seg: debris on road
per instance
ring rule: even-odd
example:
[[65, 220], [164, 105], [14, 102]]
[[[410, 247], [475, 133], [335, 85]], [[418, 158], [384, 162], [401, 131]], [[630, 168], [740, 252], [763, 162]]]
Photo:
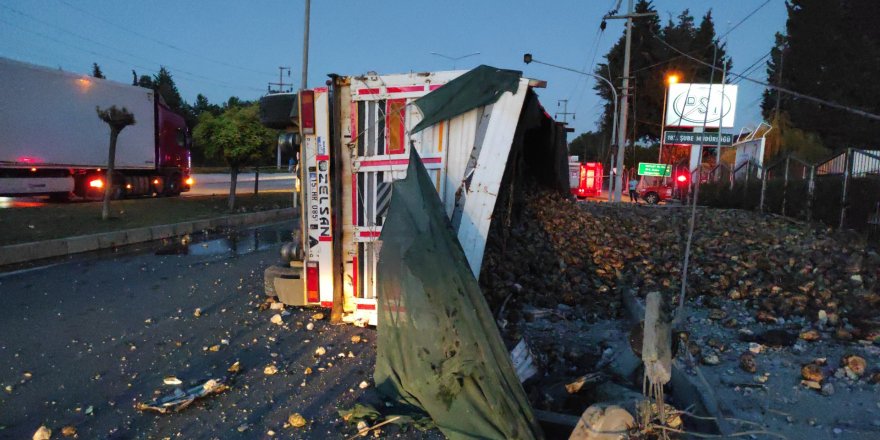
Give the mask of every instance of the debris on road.
[[298, 413], [292, 413], [288, 419], [288, 423], [291, 427], [296, 428], [300, 428], [306, 425], [307, 423], [306, 419], [302, 415]]
[[40, 426], [34, 434], [33, 436], [33, 440], [49, 440], [51, 437], [52, 431], [45, 426]]
[[212, 395], [221, 393], [229, 389], [229, 378], [223, 378], [219, 379], [210, 379], [201, 384], [185, 390], [177, 388], [170, 394], [150, 402], [136, 404], [136, 409], [143, 411], [154, 411], [162, 414], [181, 411], [198, 399]]

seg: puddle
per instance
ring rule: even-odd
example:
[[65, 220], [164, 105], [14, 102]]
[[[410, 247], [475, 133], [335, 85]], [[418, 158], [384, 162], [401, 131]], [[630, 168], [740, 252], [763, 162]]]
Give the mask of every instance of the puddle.
[[209, 235], [204, 239], [199, 239], [200, 234], [183, 237], [176, 237], [174, 242], [166, 244], [155, 251], [155, 255], [179, 255], [208, 256], [227, 255], [232, 256], [243, 255], [262, 250], [268, 249], [281, 243], [291, 241], [294, 228], [261, 227], [247, 230], [225, 232], [223, 236], [218, 238], [213, 234]]

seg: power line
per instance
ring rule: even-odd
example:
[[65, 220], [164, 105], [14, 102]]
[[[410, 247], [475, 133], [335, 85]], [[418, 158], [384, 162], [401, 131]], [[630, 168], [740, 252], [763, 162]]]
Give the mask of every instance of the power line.
[[[29, 32], [59, 44], [65, 46], [87, 53], [100, 58], [116, 62], [129, 68], [134, 67], [144, 71], [156, 73], [155, 69], [129, 62], [110, 55], [99, 53], [92, 50], [81, 47], [32, 29], [22, 27], [16, 24], [0, 18], [0, 21], [10, 26], [26, 32]], [[238, 90], [245, 88], [262, 91], [263, 90], [244, 86], [231, 85], [210, 80], [196, 79], [189, 78], [194, 81], [208, 84], [212, 83], [216, 86]], [[192, 76], [184, 73], [183, 77]]]
[[[875, 120], [880, 120], [880, 115], [872, 113], [856, 108], [801, 93], [788, 89], [750, 78], [740, 74], [728, 71], [727, 74], [777, 91], [783, 93], [830, 107], [842, 110]], [[686, 54], [665, 41], [651, 31], [654, 38], [673, 50], [689, 58], [698, 63], [716, 70], [722, 70], [722, 69]]]
[[[753, 72], [757, 67], [759, 67], [761, 62], [771, 55], [772, 51], [768, 51], [768, 52], [759, 58], [753, 63], [743, 71], [742, 75], [747, 76]], [[737, 79], [730, 83], [735, 84], [741, 79], [737, 78]]]
[[223, 61], [207, 57], [197, 52], [190, 51], [133, 30], [127, 27], [122, 26], [69, 3], [65, 0], [57, 0], [61, 3], [68, 7], [119, 29], [137, 36], [151, 41], [162, 46], [188, 54], [217, 64], [236, 69], [264, 75], [273, 75], [265, 72], [244, 67], [237, 66]]
[[[61, 31], [86, 41], [115, 51], [136, 59], [156, 64], [163, 65], [162, 63], [142, 57], [81, 35], [77, 33], [45, 21], [11, 7], [0, 4], [1, 7], [36, 22]], [[164, 64], [166, 66], [180, 74], [200, 79], [205, 82], [237, 89], [245, 88], [262, 91], [263, 90], [248, 86], [243, 86], [219, 81], [181, 69], [177, 67]], [[51, 39], [62, 44], [86, 51], [96, 56], [101, 57], [108, 58], [123, 64], [132, 64], [111, 56], [84, 49], [66, 42], [51, 37], [31, 29], [22, 27], [8, 22], [7, 23], [19, 29], [37, 34], [46, 38]], [[145, 67], [134, 65], [134, 67], [147, 70], [156, 71]]]
[[715, 41], [722, 41], [725, 37], [751, 17], [770, 2], [770, 0], [766, 0], [765, 2], [758, 6], [758, 7], [748, 14], [723, 34], [717, 37]]

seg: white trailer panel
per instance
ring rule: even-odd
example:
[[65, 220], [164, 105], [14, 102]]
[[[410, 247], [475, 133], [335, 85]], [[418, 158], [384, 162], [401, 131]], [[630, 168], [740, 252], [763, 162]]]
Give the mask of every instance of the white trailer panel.
[[148, 89], [0, 58], [0, 161], [0, 166], [28, 166], [70, 168], [98, 168], [107, 166], [109, 137], [109, 127], [96, 115], [96, 107], [105, 108], [112, 106], [124, 107], [134, 114], [136, 124], [122, 130], [117, 143], [116, 164], [117, 169], [154, 169], [156, 165], [154, 92]]

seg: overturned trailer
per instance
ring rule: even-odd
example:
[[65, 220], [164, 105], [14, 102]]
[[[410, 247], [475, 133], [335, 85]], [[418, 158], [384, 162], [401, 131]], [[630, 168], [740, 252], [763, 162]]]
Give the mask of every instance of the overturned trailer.
[[327, 86], [299, 92], [296, 130], [301, 136], [299, 173], [302, 205], [300, 252], [287, 252], [292, 257], [288, 267], [270, 267], [266, 272], [266, 294], [276, 295], [286, 304], [331, 307], [335, 318], [375, 324], [377, 301], [377, 264], [381, 248], [381, 237], [395, 180], [405, 179], [412, 149], [418, 153], [454, 229], [474, 277], [478, 278], [491, 222], [507, 222], [516, 211], [517, 195], [540, 185], [568, 193], [568, 169], [565, 127], [553, 121], [542, 107], [534, 90], [547, 84], [524, 77], [517, 71], [481, 66], [469, 71], [353, 76], [332, 76]]

